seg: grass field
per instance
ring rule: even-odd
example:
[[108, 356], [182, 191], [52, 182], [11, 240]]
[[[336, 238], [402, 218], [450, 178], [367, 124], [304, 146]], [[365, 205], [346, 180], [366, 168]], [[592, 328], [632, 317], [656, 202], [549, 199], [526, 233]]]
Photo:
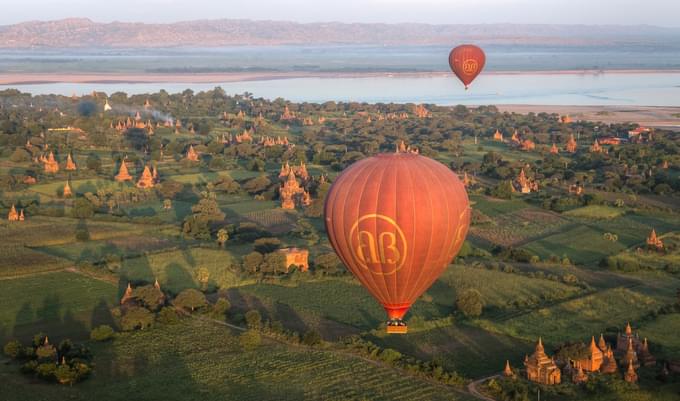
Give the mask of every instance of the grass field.
[[176, 325], [121, 335], [111, 344], [97, 344], [94, 348], [95, 373], [92, 377], [74, 387], [58, 386], [33, 383], [17, 372], [18, 366], [0, 365], [0, 379], [14, 390], [3, 395], [5, 401], [23, 401], [27, 399], [56, 400], [84, 400], [101, 399], [126, 401], [131, 400], [237, 400], [241, 401], [270, 399], [283, 400], [415, 400], [473, 400], [469, 396], [460, 395], [452, 389], [409, 377], [388, 367], [382, 367], [355, 357], [330, 351], [294, 347], [265, 341], [261, 347], [252, 351], [243, 351], [238, 344], [236, 334], [226, 328], [212, 323], [192, 319]]
[[81, 338], [87, 335], [92, 325], [112, 322], [107, 307], [116, 303], [116, 288], [110, 284], [102, 282], [72, 272], [58, 272], [24, 278], [0, 280], [0, 304], [4, 305], [0, 310], [0, 338], [21, 337], [30, 336], [40, 331], [50, 333], [57, 338], [72, 336]]
[[490, 244], [506, 246], [515, 246], [524, 242], [532, 238], [536, 238], [559, 230], [570, 222], [562, 218], [557, 214], [534, 208], [528, 208], [518, 209], [506, 212], [500, 212], [486, 206], [486, 210], [496, 213], [491, 222], [486, 224], [475, 225], [470, 228], [470, 235], [483, 240]]
[[625, 213], [625, 209], [612, 207], [608, 206], [598, 205], [590, 205], [582, 207], [575, 209], [573, 209], [563, 213], [565, 215], [575, 217], [595, 219], [612, 219], [620, 216]]
[[604, 331], [608, 328], [622, 327], [628, 321], [632, 321], [659, 307], [662, 303], [652, 298], [629, 289], [621, 288], [601, 291], [595, 294], [571, 300], [549, 307], [536, 310], [508, 320], [495, 321], [489, 320], [482, 320], [476, 321], [480, 326], [487, 329], [519, 338], [534, 341], [541, 335], [547, 342], [555, 343], [571, 340], [585, 340]]
[[653, 345], [661, 345], [664, 356], [676, 359], [680, 359], [680, 335], [678, 335], [678, 327], [680, 327], [680, 314], [676, 314], [660, 315], [652, 321], [644, 324], [640, 329], [640, 335], [649, 338]]
[[187, 288], [197, 288], [201, 287], [198, 277], [199, 268], [208, 272], [208, 288], [217, 286], [224, 287], [238, 284], [239, 279], [232, 269], [233, 260], [231, 254], [224, 250], [196, 248], [188, 248], [163, 253], [146, 255], [124, 261], [120, 271], [120, 291], [124, 290], [128, 281], [152, 283], [157, 278], [163, 289], [175, 294]]

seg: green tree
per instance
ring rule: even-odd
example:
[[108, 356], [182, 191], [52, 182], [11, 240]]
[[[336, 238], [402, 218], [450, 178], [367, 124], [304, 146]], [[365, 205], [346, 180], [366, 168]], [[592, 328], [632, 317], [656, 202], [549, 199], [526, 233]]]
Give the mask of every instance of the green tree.
[[243, 269], [251, 273], [255, 273], [259, 271], [261, 265], [264, 259], [262, 254], [258, 252], [251, 252], [243, 257]]
[[321, 344], [322, 340], [321, 336], [319, 332], [313, 329], [309, 329], [303, 336], [302, 339], [302, 343], [309, 346], [313, 346], [316, 345]]
[[246, 350], [253, 350], [260, 346], [262, 340], [261, 335], [258, 331], [250, 329], [244, 332], [239, 336], [239, 342], [240, 346]]
[[145, 308], [141, 307], [131, 307], [125, 311], [121, 320], [121, 325], [123, 330], [128, 331], [139, 329], [143, 330], [147, 328], [151, 327], [154, 321], [154, 315], [150, 311]]
[[72, 215], [74, 218], [85, 219], [92, 217], [94, 214], [94, 208], [91, 202], [84, 198], [79, 198], [74, 201], [72, 211]]
[[258, 194], [265, 191], [271, 184], [271, 181], [265, 176], [261, 176], [252, 179], [246, 182], [243, 186], [244, 190], [251, 194]]
[[184, 309], [190, 309], [192, 312], [199, 308], [203, 307], [207, 305], [207, 301], [205, 295], [201, 292], [195, 289], [186, 289], [179, 293], [177, 297], [175, 298], [173, 303], [177, 306]]
[[100, 172], [102, 166], [100, 157], [95, 153], [90, 153], [87, 158], [86, 161], [86, 165], [87, 169], [88, 169], [95, 172]]
[[483, 307], [483, 303], [481, 293], [475, 289], [466, 289], [459, 294], [456, 300], [456, 307], [464, 316], [469, 317], [477, 317], [481, 315]]
[[261, 316], [259, 312], [259, 311], [253, 309], [246, 312], [245, 317], [246, 323], [248, 328], [254, 330], [258, 330], [261, 328], [262, 320]]
[[147, 285], [134, 288], [132, 292], [132, 298], [136, 299], [140, 305], [145, 307], [151, 311], [155, 311], [159, 309], [165, 301], [165, 297], [161, 290], [154, 285]]
[[229, 238], [228, 230], [224, 228], [220, 228], [217, 233], [217, 242], [219, 246], [224, 247]]
[[254, 241], [254, 250], [260, 253], [265, 254], [270, 253], [280, 248], [282, 242], [278, 238], [270, 237], [266, 237], [264, 238], [260, 238]]
[[3, 348], [3, 351], [5, 355], [12, 359], [17, 359], [22, 355], [23, 351], [23, 347], [21, 343], [17, 340], [12, 340], [7, 342]]
[[504, 199], [511, 199], [513, 191], [512, 182], [509, 180], [504, 180], [499, 182], [495, 188], [491, 191], [491, 195], [497, 198]]

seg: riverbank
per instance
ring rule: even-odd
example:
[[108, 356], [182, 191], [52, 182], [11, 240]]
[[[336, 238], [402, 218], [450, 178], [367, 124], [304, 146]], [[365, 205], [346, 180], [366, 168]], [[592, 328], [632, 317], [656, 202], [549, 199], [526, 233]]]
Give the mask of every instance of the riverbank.
[[568, 115], [574, 120], [599, 121], [606, 123], [620, 123], [631, 122], [650, 127], [667, 128], [680, 128], [680, 107], [660, 107], [638, 106], [572, 106], [566, 105], [562, 106], [546, 105], [497, 105], [498, 109], [503, 112], [512, 112], [521, 114], [534, 113], [555, 113], [563, 116]]

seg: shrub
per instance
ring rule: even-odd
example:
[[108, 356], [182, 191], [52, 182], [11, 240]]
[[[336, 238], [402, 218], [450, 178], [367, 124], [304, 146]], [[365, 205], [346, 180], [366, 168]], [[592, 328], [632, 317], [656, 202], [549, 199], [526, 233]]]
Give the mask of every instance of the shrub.
[[157, 317], [157, 321], [163, 324], [173, 324], [179, 322], [179, 316], [174, 308], [170, 307], [163, 307], [159, 312]]
[[199, 308], [203, 307], [207, 305], [207, 301], [203, 293], [195, 289], [187, 289], [183, 291], [175, 298], [174, 303], [177, 306], [185, 309], [189, 308], [192, 312]]
[[483, 307], [482, 297], [480, 292], [475, 289], [467, 289], [462, 292], [456, 299], [456, 307], [464, 316], [469, 317], [477, 317], [481, 315]]
[[261, 327], [262, 319], [260, 314], [259, 311], [255, 310], [250, 310], [245, 314], [245, 318], [247, 325], [248, 328], [254, 330], [259, 330]]
[[91, 330], [90, 339], [97, 341], [105, 341], [109, 340], [113, 337], [115, 333], [113, 329], [108, 325], [101, 325]]
[[315, 330], [311, 330], [307, 331], [304, 335], [302, 339], [302, 343], [309, 346], [319, 345], [322, 341], [321, 335]]
[[16, 359], [20, 357], [23, 353], [23, 346], [19, 341], [15, 340], [11, 340], [5, 344], [3, 350], [4, 354], [12, 359]]
[[239, 336], [239, 343], [241, 347], [247, 350], [252, 350], [258, 347], [261, 343], [261, 336], [259, 332], [255, 330], [248, 330], [244, 332]]
[[379, 358], [383, 361], [390, 364], [394, 363], [402, 357], [401, 353], [395, 350], [390, 348], [386, 348], [379, 354]]
[[141, 307], [132, 307], [127, 310], [123, 316], [121, 321], [122, 329], [126, 331], [130, 331], [138, 329], [142, 330], [151, 326], [154, 321], [154, 317], [152, 313], [146, 309]]
[[212, 314], [214, 317], [222, 319], [225, 318], [227, 313], [231, 306], [229, 302], [226, 298], [219, 298], [213, 306], [212, 310]]

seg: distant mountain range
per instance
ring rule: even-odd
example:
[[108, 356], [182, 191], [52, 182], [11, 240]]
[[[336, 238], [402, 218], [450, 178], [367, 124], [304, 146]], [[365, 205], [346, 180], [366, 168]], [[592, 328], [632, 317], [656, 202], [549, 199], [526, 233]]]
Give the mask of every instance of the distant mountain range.
[[406, 23], [402, 24], [352, 23], [300, 23], [280, 21], [222, 20], [203, 20], [162, 24], [130, 23], [119, 22], [99, 23], [86, 19], [66, 19], [54, 21], [33, 21], [0, 27], [0, 48], [11, 49], [42, 48], [152, 48], [175, 47], [213, 47], [247, 45], [329, 45], [333, 44], [438, 45], [465, 42], [493, 44], [571, 45], [576, 46], [588, 45], [647, 44], [658, 46], [677, 44], [680, 40], [680, 28], [667, 28], [648, 26], [527, 25], [513, 24], [437, 25]]

